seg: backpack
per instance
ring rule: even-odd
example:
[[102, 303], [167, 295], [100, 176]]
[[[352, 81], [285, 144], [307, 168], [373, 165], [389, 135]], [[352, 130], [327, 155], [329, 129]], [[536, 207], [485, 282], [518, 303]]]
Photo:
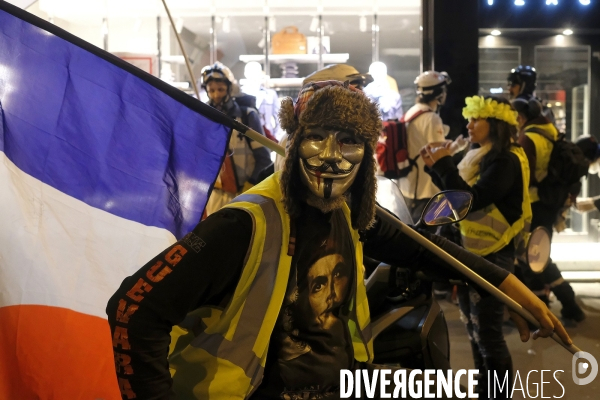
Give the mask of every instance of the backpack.
[[[234, 101], [237, 103], [241, 110], [242, 114], [241, 118], [244, 125], [249, 126], [249, 121], [248, 114], [254, 111], [259, 115], [261, 114], [256, 106], [256, 97], [254, 96], [242, 93], [234, 98]], [[276, 143], [278, 143], [278, 141], [274, 135], [263, 125], [263, 131], [265, 134], [265, 136]]]
[[570, 190], [573, 185], [579, 182], [581, 178], [587, 174], [589, 166], [589, 162], [584, 155], [581, 149], [575, 144], [566, 140], [564, 134], [560, 134], [556, 141], [552, 140], [545, 131], [535, 128], [531, 128], [526, 131], [542, 135], [553, 143], [553, 147], [548, 165], [548, 175], [538, 183], [538, 195], [542, 204], [555, 208], [559, 208], [563, 207], [570, 193]]
[[397, 179], [406, 177], [416, 165], [416, 161], [420, 155], [417, 155], [411, 159], [408, 154], [407, 124], [426, 112], [433, 112], [430, 110], [421, 110], [413, 115], [409, 120], [405, 120], [403, 116], [399, 121], [397, 120], [385, 121], [377, 144], [376, 153], [377, 161], [381, 170], [386, 178], [391, 179]]

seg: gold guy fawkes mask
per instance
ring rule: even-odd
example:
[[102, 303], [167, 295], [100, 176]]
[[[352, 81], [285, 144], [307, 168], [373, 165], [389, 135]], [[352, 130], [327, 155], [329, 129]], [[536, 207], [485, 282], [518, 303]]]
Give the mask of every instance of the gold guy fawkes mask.
[[350, 188], [355, 179], [364, 155], [364, 143], [356, 138], [353, 134], [342, 131], [319, 128], [310, 128], [305, 131], [299, 150], [300, 174], [303, 184], [307, 186], [312, 193], [320, 198], [331, 199], [344, 195]]

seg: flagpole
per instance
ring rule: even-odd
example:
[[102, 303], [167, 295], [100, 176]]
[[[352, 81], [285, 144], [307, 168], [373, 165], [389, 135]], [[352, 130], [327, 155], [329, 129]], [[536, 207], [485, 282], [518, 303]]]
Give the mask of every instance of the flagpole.
[[191, 65], [188, 58], [182, 43], [179, 33], [178, 33], [170, 12], [165, 0], [162, 0], [164, 7], [177, 40], [185, 61], [186, 66], [192, 82], [192, 86], [198, 100], [200, 99], [199, 92], [194, 75], [192, 71]]

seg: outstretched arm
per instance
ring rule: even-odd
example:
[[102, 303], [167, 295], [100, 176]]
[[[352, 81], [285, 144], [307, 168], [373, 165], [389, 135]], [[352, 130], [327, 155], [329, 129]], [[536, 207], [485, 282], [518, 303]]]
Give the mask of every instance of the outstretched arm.
[[106, 309], [111, 330], [118, 380], [123, 399], [166, 399], [173, 398], [171, 391], [172, 382], [167, 361], [171, 328], [182, 321], [188, 312], [203, 305], [217, 305], [234, 289], [241, 271], [252, 233], [252, 220], [245, 211], [225, 209], [210, 216], [185, 237], [165, 250], [124, 281], [109, 301]]

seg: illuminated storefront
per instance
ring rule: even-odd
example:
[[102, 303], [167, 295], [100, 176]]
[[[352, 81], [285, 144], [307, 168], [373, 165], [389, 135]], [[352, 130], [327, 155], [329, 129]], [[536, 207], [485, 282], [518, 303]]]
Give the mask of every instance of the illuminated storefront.
[[[388, 75], [395, 80], [406, 109], [414, 102], [414, 79], [420, 73], [421, 37], [421, 0], [388, 1], [363, 1], [315, 0], [298, 3], [279, 1], [264, 1], [194, 2], [174, 0], [167, 1], [197, 78], [202, 67], [217, 60], [230, 67], [237, 79], [244, 79], [244, 65], [251, 60], [260, 62], [268, 77], [266, 85], [279, 91], [281, 95], [294, 95], [301, 85], [302, 78], [323, 66], [334, 63], [348, 63], [362, 72], [367, 72], [372, 61], [382, 61], [387, 65]], [[117, 54], [167, 81], [184, 89], [188, 88], [190, 79], [161, 1], [99, 1], [41, 0], [27, 10], [104, 49]], [[274, 46], [273, 39], [285, 32], [288, 40], [304, 39], [307, 47], [302, 49], [280, 48]]]
[[[575, 140], [582, 135], [592, 135], [598, 137], [600, 118], [595, 110], [600, 109], [600, 31], [597, 17], [600, 6], [598, 2], [589, 0], [573, 1], [528, 0], [518, 1], [498, 1], [486, 0], [479, 3], [479, 88], [480, 94], [497, 93], [507, 93], [506, 78], [508, 71], [518, 65], [531, 65], [537, 69], [538, 77], [536, 94], [554, 113], [557, 128], [570, 140]], [[598, 241], [598, 211], [581, 213], [571, 208], [568, 223], [570, 228], [563, 235], [558, 235], [557, 240], [572, 241]], [[590, 175], [588, 179], [584, 179], [580, 196], [585, 197], [600, 194], [600, 179], [595, 175]]]

